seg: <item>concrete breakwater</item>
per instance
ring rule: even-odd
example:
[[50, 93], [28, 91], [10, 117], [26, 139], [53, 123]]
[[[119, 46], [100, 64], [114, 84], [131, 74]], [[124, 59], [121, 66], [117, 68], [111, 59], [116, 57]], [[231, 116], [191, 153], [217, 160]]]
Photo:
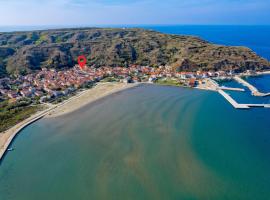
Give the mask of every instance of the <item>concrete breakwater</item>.
[[228, 94], [222, 90], [218, 90], [219, 94], [221, 94], [234, 108], [239, 109], [250, 109], [248, 108], [250, 107], [245, 104], [239, 104]]
[[239, 109], [248, 109], [252, 107], [257, 107], [270, 108], [270, 104], [240, 104], [235, 101], [231, 96], [222, 90], [218, 90], [219, 94], [221, 94], [234, 108]]
[[[198, 88], [200, 89], [204, 89], [208, 90], [215, 91], [222, 95], [234, 108], [239, 109], [248, 109], [252, 107], [257, 107], [270, 108], [270, 104], [240, 104], [235, 101], [228, 93], [224, 92], [224, 90], [236, 91], [243, 92], [246, 90], [242, 88], [237, 88], [221, 86], [214, 80], [210, 78], [209, 78], [207, 79], [206, 80], [206, 84], [203, 86], [199, 85]], [[253, 91], [257, 91], [258, 93], [258, 90], [254, 87], [240, 78], [236, 77], [237, 81], [240, 82], [240, 80], [242, 84], [249, 84], [249, 86]], [[256, 94], [258, 94], [257, 92]]]
[[234, 80], [235, 80], [239, 83], [247, 87], [248, 87], [252, 94], [252, 95], [257, 96], [262, 96], [260, 97], [269, 96], [270, 94], [270, 93], [265, 93], [259, 92], [257, 88], [252, 85], [240, 77], [238, 76], [234, 76]]

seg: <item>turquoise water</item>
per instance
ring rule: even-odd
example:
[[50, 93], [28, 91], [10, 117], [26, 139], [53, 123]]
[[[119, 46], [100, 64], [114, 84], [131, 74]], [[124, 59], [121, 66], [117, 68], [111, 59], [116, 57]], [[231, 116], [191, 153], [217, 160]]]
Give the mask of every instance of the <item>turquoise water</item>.
[[43, 119], [31, 125], [22, 131], [12, 145], [16, 150], [7, 154], [0, 166], [0, 200], [32, 200], [63, 199], [67, 200], [80, 199], [184, 199], [217, 199], [221, 200], [229, 199], [262, 200], [269, 199], [270, 193], [270, 146], [269, 123], [270, 109], [235, 110], [219, 93], [174, 87], [145, 85], [115, 94], [95, 103], [89, 105], [73, 113], [54, 119]]
[[[269, 199], [270, 193], [270, 126], [269, 121], [270, 109], [236, 110], [222, 97], [218, 93], [172, 87], [150, 86], [144, 86], [116, 94], [68, 115], [53, 119], [42, 119], [23, 130], [12, 145], [16, 150], [7, 154], [0, 166], [0, 200], [54, 200], [63, 199], [68, 200], [81, 199], [182, 199], [193, 200], [197, 199], [218, 200], [228, 199], [261, 200]], [[270, 59], [270, 26], [139, 26], [145, 28], [152, 29], [166, 33], [192, 35], [197, 35], [211, 42], [226, 45], [236, 45], [247, 46], [263, 57]], [[250, 96], [250, 90], [243, 92], [228, 92], [240, 103], [270, 103], [270, 97], [263, 98]], [[247, 80], [264, 92], [270, 92], [269, 76], [261, 76]], [[0, 31], [31, 30], [58, 27], [0, 27]], [[229, 82], [224, 84], [237, 87], [244, 87], [234, 82]]]

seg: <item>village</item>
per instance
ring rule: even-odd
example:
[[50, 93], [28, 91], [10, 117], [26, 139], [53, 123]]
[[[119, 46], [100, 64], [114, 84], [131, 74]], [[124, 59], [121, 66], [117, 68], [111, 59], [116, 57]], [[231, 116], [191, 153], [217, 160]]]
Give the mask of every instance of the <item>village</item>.
[[6, 78], [0, 79], [0, 100], [7, 100], [10, 102], [15, 102], [23, 98], [29, 98], [37, 101], [40, 103], [48, 102], [56, 99], [59, 97], [67, 96], [82, 88], [86, 88], [100, 81], [115, 81], [127, 83], [147, 82], [148, 83], [170, 83], [187, 87], [199, 87], [202, 89], [210, 88], [207, 86], [209, 77], [231, 77], [232, 73], [223, 71], [213, 72], [215, 71], [203, 72], [199, 71], [195, 72], [178, 72], [167, 66], [154, 67], [146, 66], [132, 65], [127, 68], [125, 67], [105, 67], [95, 68], [94, 66], [81, 68], [77, 65], [70, 69], [58, 71], [51, 69], [44, 68], [36, 73], [29, 74], [24, 76], [20, 75], [15, 78]]

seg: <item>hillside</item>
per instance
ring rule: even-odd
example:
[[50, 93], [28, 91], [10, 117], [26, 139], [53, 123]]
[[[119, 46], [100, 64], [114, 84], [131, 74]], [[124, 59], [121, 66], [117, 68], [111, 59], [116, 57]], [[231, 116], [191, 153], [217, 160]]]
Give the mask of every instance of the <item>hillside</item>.
[[270, 65], [268, 61], [258, 56], [248, 48], [242, 47], [231, 47], [212, 44], [197, 37], [172, 35], [164, 34], [157, 32], [140, 29], [109, 29], [90, 28], [86, 29], [70, 29], [39, 31], [23, 32], [0, 33], [0, 75], [2, 76], [8, 73], [25, 73], [40, 69], [41, 67], [58, 68], [72, 67], [76, 63], [78, 55], [84, 54], [88, 59], [88, 64], [94, 64], [98, 67], [103, 65], [116, 66], [126, 66], [129, 64], [152, 65], [153, 66], [169, 64], [180, 70], [196, 70], [201, 69], [205, 70], [214, 69], [237, 69], [241, 71], [248, 69], [262, 69], [266, 68]]

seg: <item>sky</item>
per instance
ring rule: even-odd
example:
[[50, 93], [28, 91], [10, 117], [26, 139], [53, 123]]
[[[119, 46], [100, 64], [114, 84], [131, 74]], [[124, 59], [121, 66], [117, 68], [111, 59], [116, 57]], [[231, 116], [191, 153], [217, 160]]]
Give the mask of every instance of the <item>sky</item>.
[[203, 24], [212, 25], [210, 24], [219, 25], [270, 25], [270, 0], [162, 0], [72, 0], [0, 0], [0, 26], [19, 26], [56, 25], [111, 25], [122, 25], [126, 24], [137, 25], [153, 25], [160, 24], [164, 25], [179, 24], [195, 24], [199, 25]]

